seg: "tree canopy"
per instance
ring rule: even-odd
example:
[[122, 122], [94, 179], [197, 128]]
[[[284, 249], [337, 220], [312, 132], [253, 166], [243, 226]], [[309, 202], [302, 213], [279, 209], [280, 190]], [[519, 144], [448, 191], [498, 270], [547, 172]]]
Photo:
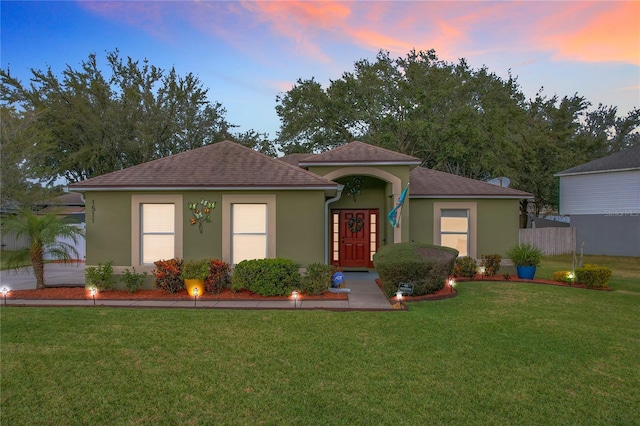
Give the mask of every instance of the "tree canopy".
[[306, 152], [320, 152], [354, 140], [358, 140], [418, 157], [426, 167], [477, 179], [488, 179], [501, 176], [511, 177], [514, 187], [534, 194], [536, 211], [545, 206], [557, 207], [557, 183], [552, 174], [562, 170], [634, 145], [639, 141], [640, 111], [636, 108], [625, 117], [617, 117], [617, 108], [600, 105], [590, 112], [590, 104], [583, 96], [548, 97], [540, 90], [534, 99], [526, 100], [515, 77], [501, 78], [486, 68], [472, 69], [463, 58], [456, 63], [449, 63], [438, 58], [434, 50], [413, 51], [403, 58], [392, 59], [388, 52], [380, 51], [374, 62], [364, 59], [355, 62], [353, 71], [344, 74], [325, 88], [315, 79], [299, 79], [291, 90], [278, 96], [276, 110], [282, 124], [277, 141], [285, 153]]
[[[28, 133], [28, 141], [22, 141], [23, 158], [12, 159], [12, 164], [6, 164], [3, 157], [3, 167], [23, 168], [30, 177], [37, 177], [44, 182], [51, 183], [62, 177], [71, 183], [229, 138], [229, 132], [232, 127], [225, 119], [226, 112], [220, 103], [208, 101], [208, 89], [204, 88], [198, 77], [190, 73], [183, 77], [179, 76], [173, 68], [167, 71], [152, 65], [146, 60], [136, 61], [131, 58], [122, 59], [117, 50], [107, 54], [108, 73], [103, 73], [94, 54], [90, 54], [77, 70], [68, 65], [59, 78], [50, 68], [44, 71], [31, 69], [31, 82], [27, 85], [12, 77], [9, 70], [0, 70], [0, 96], [4, 104], [4, 113], [20, 116], [21, 125], [15, 125]], [[3, 147], [18, 140], [17, 135], [6, 132], [3, 124]]]

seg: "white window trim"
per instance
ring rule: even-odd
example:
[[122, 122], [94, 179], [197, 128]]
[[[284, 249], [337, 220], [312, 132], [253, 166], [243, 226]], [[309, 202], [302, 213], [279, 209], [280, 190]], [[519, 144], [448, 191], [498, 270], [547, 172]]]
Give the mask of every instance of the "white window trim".
[[469, 243], [468, 241], [469, 249], [468, 256], [477, 259], [477, 203], [473, 202], [434, 202], [433, 209], [434, 207], [434, 245], [441, 245], [441, 214], [442, 210], [455, 209], [467, 209], [469, 212]]
[[231, 264], [232, 250], [232, 204], [267, 204], [267, 258], [276, 258], [276, 194], [231, 194], [222, 196], [222, 260]]
[[183, 258], [183, 206], [182, 208], [183, 199], [182, 195], [131, 195], [131, 265], [141, 272], [150, 272], [154, 269], [155, 265], [141, 264], [141, 243], [141, 204], [175, 204], [174, 228], [175, 232], [174, 248], [175, 258]]

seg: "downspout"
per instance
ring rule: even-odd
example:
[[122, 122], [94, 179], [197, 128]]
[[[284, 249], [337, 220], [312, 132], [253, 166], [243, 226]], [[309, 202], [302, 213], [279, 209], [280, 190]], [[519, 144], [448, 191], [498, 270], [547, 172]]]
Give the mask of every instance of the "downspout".
[[344, 188], [344, 185], [338, 184], [337, 195], [333, 198], [329, 199], [325, 202], [324, 213], [324, 219], [325, 219], [324, 223], [325, 243], [325, 248], [324, 263], [328, 265], [329, 263], [329, 218], [329, 204], [339, 200], [341, 198], [342, 192]]

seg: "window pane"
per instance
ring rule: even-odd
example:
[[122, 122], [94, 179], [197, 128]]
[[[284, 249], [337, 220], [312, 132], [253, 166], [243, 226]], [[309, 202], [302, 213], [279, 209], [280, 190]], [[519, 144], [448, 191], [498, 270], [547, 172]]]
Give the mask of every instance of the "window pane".
[[175, 215], [175, 206], [172, 204], [142, 204], [142, 232], [145, 233], [161, 232], [166, 233], [174, 233]]
[[467, 243], [468, 245], [468, 236], [465, 234], [441, 234], [441, 245], [446, 247], [450, 247], [455, 249], [459, 251], [459, 256], [468, 256]]
[[233, 233], [266, 233], [267, 227], [267, 204], [233, 204]]
[[165, 259], [170, 259], [174, 258], [174, 235], [172, 234], [166, 235], [148, 234], [142, 236], [142, 264], [150, 264], [156, 261]]
[[466, 217], [462, 218], [458, 218], [442, 217], [441, 220], [441, 232], [454, 232], [467, 233], [468, 229], [468, 220]]
[[232, 255], [233, 263], [237, 264], [244, 260], [262, 259], [267, 257], [267, 239], [266, 235], [234, 235], [232, 243], [233, 245], [233, 253]]

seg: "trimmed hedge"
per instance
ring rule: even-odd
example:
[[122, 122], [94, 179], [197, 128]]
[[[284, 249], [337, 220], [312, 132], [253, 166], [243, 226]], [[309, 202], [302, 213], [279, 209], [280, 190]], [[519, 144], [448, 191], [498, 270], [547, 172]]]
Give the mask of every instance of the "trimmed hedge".
[[500, 269], [500, 265], [502, 258], [499, 254], [482, 254], [481, 257], [481, 261], [480, 266], [485, 267], [484, 276], [490, 277], [496, 275]]
[[333, 272], [333, 266], [320, 263], [313, 263], [308, 266], [304, 275], [301, 277], [300, 290], [309, 295], [319, 295], [325, 292], [331, 284], [331, 280]]
[[611, 269], [592, 264], [586, 264], [581, 268], [576, 268], [576, 278], [579, 283], [589, 287], [596, 287], [601, 288], [606, 287], [609, 279], [612, 273]]
[[476, 275], [478, 267], [475, 259], [471, 257], [466, 256], [464, 257], [457, 257], [454, 262], [453, 275], [463, 277], [473, 277]]
[[413, 295], [418, 296], [433, 293], [443, 288], [448, 277], [452, 273], [454, 262], [458, 255], [458, 251], [452, 248], [412, 242], [383, 246], [374, 256], [374, 266], [382, 282], [383, 289], [388, 296], [392, 296], [396, 293], [399, 283], [412, 283], [414, 287]]
[[280, 296], [289, 295], [294, 289], [299, 287], [300, 283], [300, 277], [299, 268], [297, 264], [290, 259], [276, 258], [274, 259], [264, 259], [246, 260], [241, 262], [235, 266], [232, 277], [232, 290], [237, 291], [243, 289], [248, 290], [263, 296]]

